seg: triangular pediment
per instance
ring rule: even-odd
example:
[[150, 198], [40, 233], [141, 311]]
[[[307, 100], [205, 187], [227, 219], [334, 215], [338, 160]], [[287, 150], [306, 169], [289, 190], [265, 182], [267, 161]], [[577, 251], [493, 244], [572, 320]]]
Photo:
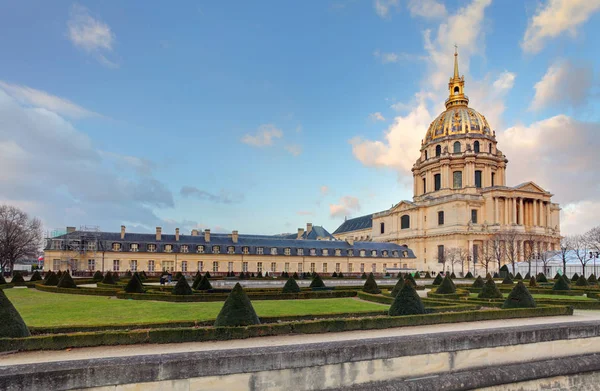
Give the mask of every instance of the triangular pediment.
[[519, 185], [514, 187], [514, 189], [519, 190], [532, 192], [541, 193], [548, 193], [543, 188], [533, 182], [529, 182], [523, 183]]
[[393, 212], [405, 210], [415, 207], [415, 204], [409, 201], [404, 200], [394, 206], [391, 210]]

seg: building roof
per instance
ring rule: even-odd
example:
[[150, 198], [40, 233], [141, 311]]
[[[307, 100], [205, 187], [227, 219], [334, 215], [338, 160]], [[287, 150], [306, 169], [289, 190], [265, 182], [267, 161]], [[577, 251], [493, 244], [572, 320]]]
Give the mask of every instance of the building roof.
[[[87, 249], [87, 243], [98, 242], [98, 251], [121, 251], [128, 252], [132, 243], [138, 244], [140, 252], [146, 252], [148, 244], [154, 244], [156, 248], [155, 253], [165, 253], [165, 245], [172, 245], [172, 253], [180, 253], [182, 245], [189, 245], [188, 253], [196, 253], [196, 246], [204, 245], [204, 253], [212, 253], [227, 254], [230, 247], [233, 247], [233, 254], [243, 254], [243, 248], [247, 247], [250, 254], [257, 254], [256, 249], [262, 247], [265, 256], [271, 254], [271, 249], [276, 248], [276, 255], [284, 255], [284, 249], [304, 249], [304, 255], [311, 255], [310, 250], [315, 249], [318, 256], [325, 256], [322, 250], [329, 250], [328, 256], [333, 256], [336, 249], [342, 250], [342, 255], [359, 257], [361, 249], [366, 251], [366, 257], [372, 257], [371, 252], [376, 251], [376, 257], [381, 257], [385, 250], [390, 258], [397, 251], [397, 258], [415, 258], [413, 251], [406, 247], [391, 243], [375, 242], [355, 242], [351, 245], [347, 241], [333, 240], [295, 239], [278, 236], [239, 234], [237, 243], [233, 242], [232, 234], [210, 233], [210, 239], [207, 243], [203, 231], [196, 236], [181, 234], [178, 242], [173, 234], [162, 234], [160, 241], [156, 240], [156, 234], [134, 233], [126, 233], [122, 240], [120, 232], [93, 232], [75, 231], [70, 233], [48, 239], [45, 250], [66, 250], [67, 242], [71, 245], [70, 250]], [[113, 243], [121, 243], [121, 250], [112, 250]], [[290, 255], [298, 255], [296, 251], [292, 251]], [[349, 255], [347, 250], [353, 250], [353, 254]], [[81, 242], [78, 248], [77, 242]]]
[[348, 219], [337, 228], [333, 233], [336, 234], [354, 231], [368, 229], [372, 229], [372, 214], [364, 216]]
[[[313, 226], [310, 232], [304, 230], [302, 235], [302, 239], [325, 240], [335, 240], [334, 236], [327, 231], [324, 227], [320, 226]], [[281, 236], [286, 239], [297, 239], [298, 234], [287, 234]]]

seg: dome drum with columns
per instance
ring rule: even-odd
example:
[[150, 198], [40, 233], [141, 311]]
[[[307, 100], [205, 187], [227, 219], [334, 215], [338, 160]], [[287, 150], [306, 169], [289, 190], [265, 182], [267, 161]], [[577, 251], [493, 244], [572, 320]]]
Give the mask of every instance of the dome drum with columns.
[[551, 200], [553, 195], [531, 181], [512, 187], [506, 185], [506, 169], [509, 159], [498, 149], [495, 133], [484, 116], [469, 106], [469, 98], [464, 94], [465, 80], [458, 72], [458, 52], [454, 52], [454, 73], [448, 83], [449, 97], [446, 101], [446, 109], [430, 124], [420, 149], [421, 154], [412, 169], [414, 184], [413, 200], [400, 202], [389, 209], [371, 215], [372, 222], [366, 232], [342, 228], [355, 226], [349, 220], [333, 234], [337, 239], [348, 239], [358, 235], [369, 234], [373, 241], [385, 241], [409, 246], [417, 256], [413, 267], [419, 270], [439, 271], [450, 266], [440, 261], [449, 250], [460, 249], [472, 261], [461, 266], [459, 271], [472, 269], [482, 257], [482, 251], [496, 233], [515, 232], [519, 234], [518, 258], [523, 259], [529, 248], [529, 253], [558, 249], [560, 241], [560, 207]]

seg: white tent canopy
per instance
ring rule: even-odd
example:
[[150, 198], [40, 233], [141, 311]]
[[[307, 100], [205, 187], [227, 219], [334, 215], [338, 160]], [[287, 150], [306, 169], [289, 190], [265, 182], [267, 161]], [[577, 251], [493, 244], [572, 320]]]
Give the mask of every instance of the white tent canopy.
[[[565, 274], [570, 279], [576, 272], [579, 276], [583, 274], [583, 266], [575, 251], [571, 250], [566, 253], [566, 270], [564, 268], [562, 254], [560, 251], [552, 251], [547, 253], [548, 258], [545, 263], [540, 259], [532, 259], [530, 268], [530, 262], [519, 262], [515, 264], [515, 272], [525, 276], [531, 270], [531, 275], [535, 275], [542, 272], [551, 279], [556, 273]], [[585, 265], [585, 275], [586, 277], [593, 273], [597, 276], [600, 271], [600, 257], [598, 257], [598, 253], [590, 250], [585, 252], [585, 258], [583, 262]], [[508, 264], [508, 268], [512, 273], [512, 265]]]

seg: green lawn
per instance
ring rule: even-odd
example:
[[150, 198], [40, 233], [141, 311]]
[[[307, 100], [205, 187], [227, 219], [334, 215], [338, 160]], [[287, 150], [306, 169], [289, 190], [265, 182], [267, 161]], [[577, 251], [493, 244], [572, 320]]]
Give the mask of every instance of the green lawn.
[[[582, 296], [557, 295], [549, 294], [534, 294], [532, 295], [534, 299], [547, 299], [566, 300], [587, 301], [594, 301], [597, 299], [594, 299]], [[472, 298], [476, 298], [478, 297], [478, 293], [471, 293], [470, 296]], [[508, 297], [508, 293], [503, 293], [504, 297]]]
[[[41, 327], [75, 325], [95, 325], [200, 320], [215, 319], [222, 306], [223, 302], [181, 303], [174, 303], [154, 301], [141, 301], [91, 296], [49, 293], [30, 289], [13, 289], [3, 290], [20, 313], [28, 326]], [[365, 312], [385, 309], [384, 305], [348, 298], [336, 299], [288, 300], [275, 300], [253, 301], [253, 305], [259, 316], [279, 316], [336, 313]]]

